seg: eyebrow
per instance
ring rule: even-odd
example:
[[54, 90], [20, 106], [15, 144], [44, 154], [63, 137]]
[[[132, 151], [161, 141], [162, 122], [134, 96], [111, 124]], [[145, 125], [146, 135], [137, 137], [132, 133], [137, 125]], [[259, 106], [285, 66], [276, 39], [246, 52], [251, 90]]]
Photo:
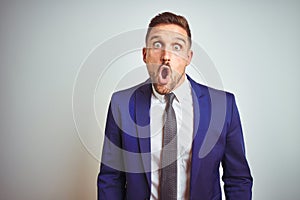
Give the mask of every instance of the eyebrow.
[[[149, 41], [156, 39], [160, 39], [163, 37], [155, 35], [151, 37], [150, 36]], [[182, 39], [184, 38], [179, 37], [175, 37], [175, 39], [182, 41], [185, 45], [186, 44], [186, 40]]]
[[150, 36], [149, 41], [150, 41], [154, 39], [160, 39], [162, 37], [158, 36], [155, 36], [155, 35], [151, 37]]
[[182, 41], [185, 45], [186, 43], [187, 42], [183, 39], [179, 37], [176, 37], [176, 39]]

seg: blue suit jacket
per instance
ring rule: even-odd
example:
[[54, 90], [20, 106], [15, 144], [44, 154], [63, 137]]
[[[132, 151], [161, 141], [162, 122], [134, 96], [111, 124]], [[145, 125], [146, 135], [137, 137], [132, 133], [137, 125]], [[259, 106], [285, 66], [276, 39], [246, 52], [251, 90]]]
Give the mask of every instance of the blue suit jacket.
[[[221, 199], [221, 193], [219, 171], [220, 164], [222, 162], [224, 187], [226, 199], [235, 200], [246, 200], [251, 199], [252, 191], [252, 179], [245, 155], [244, 143], [240, 119], [233, 94], [213, 89], [197, 83], [188, 77], [192, 87], [193, 92], [194, 122], [194, 138], [192, 146], [190, 189], [190, 199], [213, 200], [217, 200]], [[150, 107], [152, 90], [150, 80], [132, 88], [118, 92], [113, 94], [108, 113], [105, 132], [105, 137], [102, 155], [102, 159], [98, 181], [98, 199], [106, 199], [110, 200], [125, 199], [133, 200], [150, 199], [151, 190], [151, 183], [150, 130]]]

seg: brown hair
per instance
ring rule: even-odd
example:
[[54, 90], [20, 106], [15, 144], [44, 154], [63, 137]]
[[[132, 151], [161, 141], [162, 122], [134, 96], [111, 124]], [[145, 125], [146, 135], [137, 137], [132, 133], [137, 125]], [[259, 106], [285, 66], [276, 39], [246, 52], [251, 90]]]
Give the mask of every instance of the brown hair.
[[152, 28], [158, 25], [163, 24], [175, 24], [183, 28], [187, 33], [188, 38], [190, 45], [192, 44], [191, 39], [191, 33], [188, 22], [185, 17], [169, 12], [165, 12], [157, 15], [153, 18], [151, 20], [148, 26], [148, 28], [146, 36], [146, 41], [147, 41], [149, 34]]

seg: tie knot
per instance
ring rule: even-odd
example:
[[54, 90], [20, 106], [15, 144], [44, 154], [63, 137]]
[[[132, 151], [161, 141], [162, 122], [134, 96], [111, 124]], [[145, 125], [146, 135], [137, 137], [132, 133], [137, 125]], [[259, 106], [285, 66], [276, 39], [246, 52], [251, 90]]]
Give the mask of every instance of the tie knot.
[[175, 97], [175, 94], [173, 93], [169, 93], [165, 95], [166, 100], [169, 104], [173, 104], [172, 103]]

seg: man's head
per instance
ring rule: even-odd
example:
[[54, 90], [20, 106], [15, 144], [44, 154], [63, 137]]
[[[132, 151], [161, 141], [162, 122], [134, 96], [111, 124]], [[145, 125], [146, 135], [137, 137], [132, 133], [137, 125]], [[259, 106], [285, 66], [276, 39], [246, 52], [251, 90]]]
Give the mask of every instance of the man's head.
[[172, 12], [166, 12], [159, 14], [153, 18], [151, 20], [148, 26], [148, 30], [146, 36], [146, 43], [149, 36], [151, 29], [156, 26], [162, 24], [172, 24], [177, 25], [181, 27], [186, 31], [190, 45], [192, 44], [191, 37], [191, 33], [188, 22], [185, 17], [171, 13]]
[[143, 59], [147, 66], [147, 69], [153, 84], [157, 92], [161, 94], [166, 94], [170, 92], [180, 85], [185, 80], [185, 71], [186, 67], [190, 62], [192, 57], [191, 44], [191, 34], [187, 20], [183, 17], [169, 12], [165, 12], [154, 17], [151, 21], [149, 25], [146, 37], [146, 48], [143, 49]]

